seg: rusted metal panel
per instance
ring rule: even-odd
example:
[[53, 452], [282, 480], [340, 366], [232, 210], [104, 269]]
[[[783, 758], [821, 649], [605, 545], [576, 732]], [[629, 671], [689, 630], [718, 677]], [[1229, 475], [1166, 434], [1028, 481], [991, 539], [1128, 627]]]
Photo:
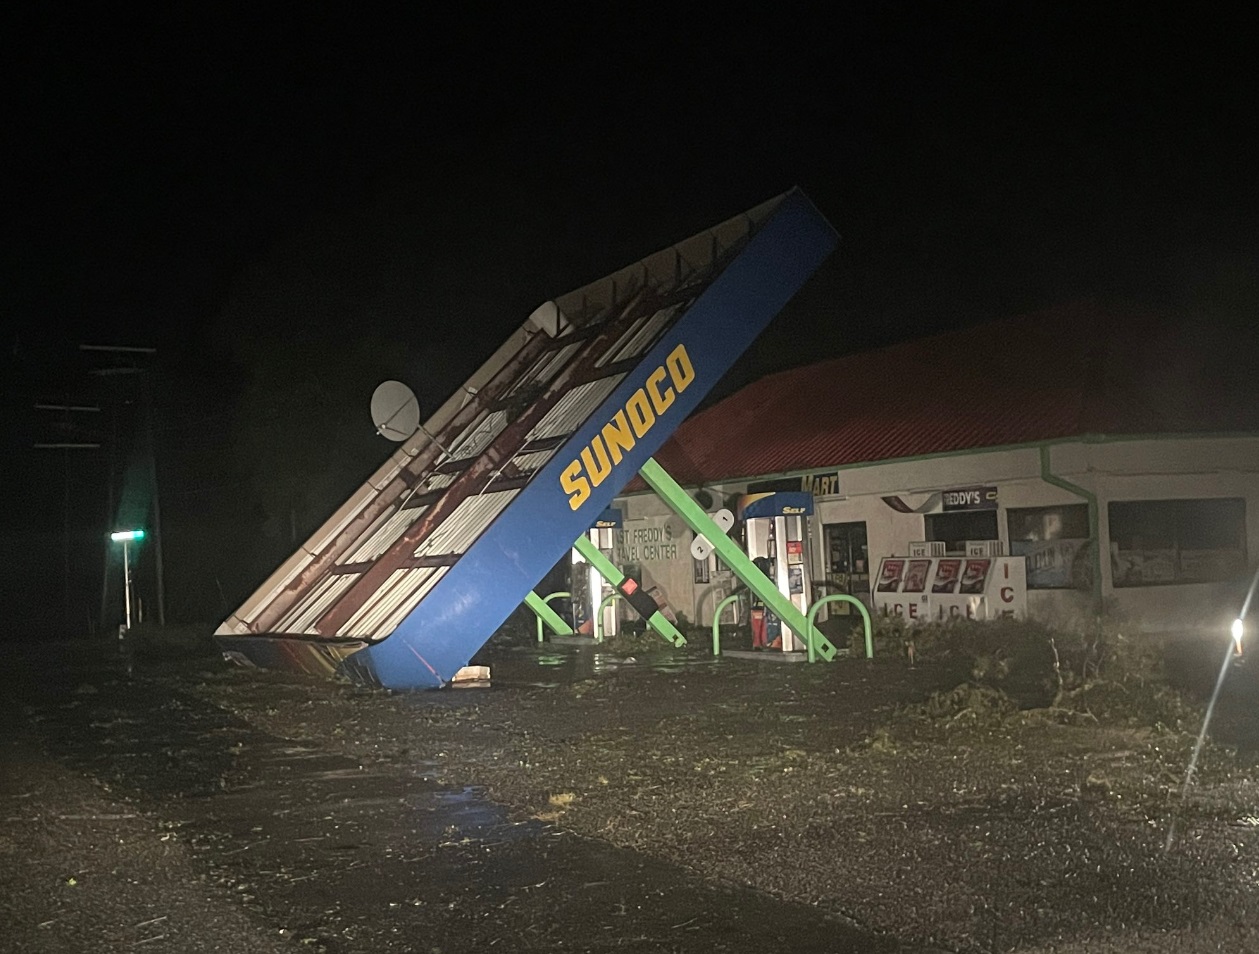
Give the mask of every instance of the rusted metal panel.
[[[464, 433], [463, 438], [469, 447], [477, 447], [480, 455], [459, 474], [444, 492], [376, 561], [375, 565], [367, 571], [330, 606], [315, 626], [324, 636], [338, 633], [388, 575], [412, 554], [411, 550], [449, 519], [455, 519], [467, 495], [483, 492], [515, 454], [531, 440], [550, 435], [535, 433], [535, 426], [572, 393], [575, 384], [585, 380], [596, 367], [598, 360], [623, 336], [625, 326], [634, 324], [658, 310], [658, 297], [640, 290], [624, 306], [617, 306], [601, 321], [595, 334], [585, 338], [571, 360], [545, 386], [534, 401], [523, 408], [518, 416], [498, 429], [482, 447], [483, 432], [478, 427]], [[605, 380], [578, 389], [615, 385]], [[589, 398], [586, 415], [596, 402]]]

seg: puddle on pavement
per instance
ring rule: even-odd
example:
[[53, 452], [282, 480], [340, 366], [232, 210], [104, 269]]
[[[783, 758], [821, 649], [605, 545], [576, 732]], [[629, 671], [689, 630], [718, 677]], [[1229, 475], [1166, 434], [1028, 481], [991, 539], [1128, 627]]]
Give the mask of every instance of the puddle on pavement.
[[[501, 943], [503, 951], [614, 948], [621, 951], [801, 951], [892, 951], [894, 943], [869, 937], [804, 905], [784, 902], [747, 890], [717, 886], [676, 865], [576, 835], [537, 820], [515, 821], [478, 788], [443, 789], [432, 780], [433, 764], [396, 762], [365, 767], [346, 757], [263, 734], [224, 711], [178, 691], [177, 683], [130, 678], [107, 661], [72, 658], [56, 680], [21, 701], [32, 732], [54, 758], [109, 785], [113, 793], [135, 800], [199, 860], [209, 880], [231, 891], [248, 914], [315, 951], [483, 951]], [[495, 692], [537, 683], [537, 674], [562, 670], [566, 679], [593, 677], [600, 663], [595, 653], [517, 655], [514, 664], [495, 674]], [[46, 672], [46, 660], [30, 662]]]
[[491, 686], [498, 687], [554, 688], [614, 673], [683, 673], [692, 669], [722, 665], [722, 659], [693, 650], [656, 650], [637, 657], [624, 657], [601, 651], [594, 644], [573, 642], [539, 647], [519, 647], [487, 653], [483, 660], [491, 668]]

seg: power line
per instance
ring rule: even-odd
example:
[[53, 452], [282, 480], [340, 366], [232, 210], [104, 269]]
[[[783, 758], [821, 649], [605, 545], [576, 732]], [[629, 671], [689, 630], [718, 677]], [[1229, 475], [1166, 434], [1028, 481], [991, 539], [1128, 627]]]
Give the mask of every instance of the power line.
[[89, 344], [79, 344], [79, 351], [109, 352], [110, 353], [129, 353], [151, 355], [155, 355], [157, 351], [156, 347], [137, 346], [98, 345]]
[[47, 410], [69, 412], [100, 412], [101, 408], [98, 406], [37, 403], [33, 407], [37, 410]]

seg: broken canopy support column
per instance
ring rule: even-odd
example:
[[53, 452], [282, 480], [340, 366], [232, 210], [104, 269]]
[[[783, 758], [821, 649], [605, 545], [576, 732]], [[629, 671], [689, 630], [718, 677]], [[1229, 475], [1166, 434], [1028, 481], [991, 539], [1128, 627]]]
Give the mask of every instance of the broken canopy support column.
[[[627, 576], [617, 568], [589, 538], [584, 532], [574, 543], [574, 548], [589, 563], [614, 587], [620, 590]], [[687, 640], [657, 608], [650, 616], [645, 616], [646, 622], [660, 635], [676, 647], [683, 647]], [[636, 605], [632, 594], [626, 594], [627, 600], [632, 605]]]
[[[752, 562], [739, 546], [727, 536], [713, 520], [653, 458], [648, 458], [639, 471], [640, 476], [683, 520], [695, 533], [704, 535], [712, 545], [715, 552], [745, 585], [754, 593], [793, 631], [808, 645], [810, 627], [804, 616]], [[813, 626], [813, 642], [819, 655], [829, 662], [836, 656], [836, 648]]]

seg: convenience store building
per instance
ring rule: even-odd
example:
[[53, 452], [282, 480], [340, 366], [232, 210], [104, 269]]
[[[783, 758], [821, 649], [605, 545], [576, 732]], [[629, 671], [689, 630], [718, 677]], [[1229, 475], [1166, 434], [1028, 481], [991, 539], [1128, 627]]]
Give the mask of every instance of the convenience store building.
[[[1022, 575], [1008, 605], [1049, 623], [1095, 612], [1098, 606], [1146, 631], [1224, 627], [1235, 616], [1259, 540], [1259, 408], [1227, 370], [1227, 345], [1165, 319], [1079, 304], [793, 369], [761, 379], [689, 419], [656, 458], [706, 509], [744, 512], [754, 502], [770, 523], [743, 518], [733, 530], [768, 553], [781, 586], [805, 605], [822, 595], [849, 593], [878, 611], [933, 618], [978, 606], [931, 596], [933, 584], [951, 573], [995, 572], [999, 558], [1014, 557]], [[656, 589], [675, 612], [703, 625], [738, 582], [714, 558], [692, 559], [690, 531], [646, 488], [632, 483], [615, 504], [621, 526], [605, 535], [615, 559]], [[773, 519], [774, 497], [795, 503], [795, 519]], [[984, 615], [998, 614], [992, 582]], [[798, 513], [801, 493], [809, 497], [808, 513]]]

